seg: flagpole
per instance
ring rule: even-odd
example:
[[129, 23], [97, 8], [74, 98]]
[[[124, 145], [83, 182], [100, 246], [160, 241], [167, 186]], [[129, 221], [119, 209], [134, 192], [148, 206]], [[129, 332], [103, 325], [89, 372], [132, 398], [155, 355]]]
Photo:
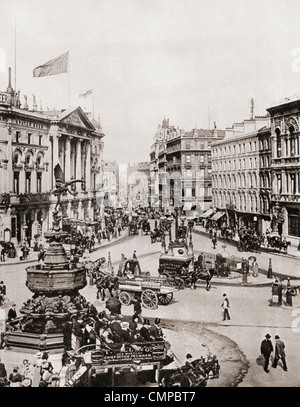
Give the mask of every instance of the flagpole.
[[93, 117], [92, 115], [94, 121], [94, 90], [93, 92]]
[[13, 51], [15, 51], [14, 55], [15, 53], [14, 57], [15, 61], [14, 61], [15, 63], [13, 64], [15, 65], [14, 69], [15, 67], [14, 72], [15, 70], [14, 75], [14, 87], [15, 92], [17, 92], [16, 83], [16, 14], [15, 16], [15, 42], [14, 46], [15, 50]]
[[68, 107], [70, 107], [70, 52], [68, 55]]

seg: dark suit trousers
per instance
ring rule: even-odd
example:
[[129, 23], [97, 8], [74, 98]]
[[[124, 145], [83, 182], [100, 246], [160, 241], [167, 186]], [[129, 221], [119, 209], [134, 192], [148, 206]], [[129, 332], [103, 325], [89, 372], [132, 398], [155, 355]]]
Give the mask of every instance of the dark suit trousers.
[[269, 365], [270, 354], [264, 354], [265, 362], [264, 369], [267, 370]]
[[[275, 368], [277, 367], [278, 360], [281, 359], [277, 356], [275, 356], [274, 359], [272, 366]], [[285, 357], [281, 357], [283, 368], [285, 370], [287, 370], [287, 367]]]

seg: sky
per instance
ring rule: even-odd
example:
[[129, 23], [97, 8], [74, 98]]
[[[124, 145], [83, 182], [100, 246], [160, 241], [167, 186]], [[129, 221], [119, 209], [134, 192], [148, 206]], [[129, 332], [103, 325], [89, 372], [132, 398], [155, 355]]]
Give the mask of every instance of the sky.
[[[215, 121], [218, 129], [223, 129], [250, 117], [250, 99], [254, 99], [255, 115], [264, 115], [273, 102], [300, 92], [300, 0], [6, 0], [0, 2], [0, 90], [7, 88], [8, 66], [12, 66], [13, 82], [21, 92], [21, 103], [24, 99], [26, 94], [31, 108], [33, 93], [43, 109], [65, 109], [72, 105], [93, 112], [96, 119], [100, 117], [104, 137], [104, 159], [135, 163], [149, 160], [150, 147], [158, 126], [166, 116], [172, 125], [188, 131], [194, 128], [212, 128]], [[69, 73], [34, 79], [32, 72], [34, 68], [66, 52], [70, 55]], [[85, 99], [78, 96], [92, 88], [94, 93]]]

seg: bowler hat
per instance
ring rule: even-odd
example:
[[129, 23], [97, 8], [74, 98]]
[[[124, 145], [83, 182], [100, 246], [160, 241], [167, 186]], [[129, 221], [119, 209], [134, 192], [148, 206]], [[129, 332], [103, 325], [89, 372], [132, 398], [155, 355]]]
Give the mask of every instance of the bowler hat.
[[275, 339], [279, 339], [281, 338], [277, 335], [275, 335]]
[[[266, 338], [270, 338], [272, 337], [268, 334], [266, 334], [265, 336]], [[275, 338], [276, 338], [276, 337], [275, 336]]]
[[189, 352], [186, 356], [187, 360], [188, 359], [192, 358], [192, 356]]

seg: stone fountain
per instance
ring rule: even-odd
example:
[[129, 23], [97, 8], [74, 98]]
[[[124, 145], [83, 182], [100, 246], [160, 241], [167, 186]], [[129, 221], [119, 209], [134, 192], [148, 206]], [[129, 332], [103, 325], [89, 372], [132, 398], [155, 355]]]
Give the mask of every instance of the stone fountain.
[[[58, 199], [53, 214], [52, 229], [44, 234], [49, 246], [45, 253], [44, 264], [38, 264], [27, 268], [27, 277], [26, 286], [34, 293], [33, 297], [25, 302], [20, 310], [23, 317], [20, 324], [20, 329], [8, 333], [7, 344], [12, 349], [25, 349], [29, 351], [46, 350], [54, 352], [64, 351], [66, 342], [71, 343], [71, 331], [66, 329], [74, 314], [79, 319], [88, 313], [88, 304], [86, 300], [78, 291], [87, 285], [86, 276], [86, 269], [74, 256], [68, 257], [63, 244], [64, 239], [69, 235], [61, 229], [60, 203], [61, 195], [67, 191], [73, 194], [68, 188], [71, 183], [83, 181], [75, 180], [68, 183], [64, 182], [62, 171], [58, 163], [54, 170], [56, 181], [55, 187], [52, 192]], [[69, 338], [65, 338], [68, 331]]]

